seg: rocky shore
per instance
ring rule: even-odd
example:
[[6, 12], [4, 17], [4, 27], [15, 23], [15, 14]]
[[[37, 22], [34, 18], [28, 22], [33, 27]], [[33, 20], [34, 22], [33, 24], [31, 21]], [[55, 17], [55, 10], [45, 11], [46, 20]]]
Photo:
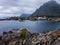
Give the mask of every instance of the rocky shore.
[[60, 29], [59, 29], [55, 31], [47, 31], [43, 33], [31, 33], [25, 28], [23, 29], [17, 30], [15, 31], [3, 32], [3, 35], [0, 35], [0, 45], [60, 45]]

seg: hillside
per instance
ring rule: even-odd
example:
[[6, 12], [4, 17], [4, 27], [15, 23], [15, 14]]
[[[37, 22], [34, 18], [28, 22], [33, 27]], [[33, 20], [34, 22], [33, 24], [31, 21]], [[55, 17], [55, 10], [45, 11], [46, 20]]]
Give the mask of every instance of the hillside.
[[38, 9], [31, 15], [31, 17], [35, 17], [36, 15], [36, 17], [41, 16], [60, 16], [60, 5], [55, 1], [49, 1], [45, 3]]
[[23, 14], [19, 17], [25, 19], [29, 17], [31, 15], [29, 14]]

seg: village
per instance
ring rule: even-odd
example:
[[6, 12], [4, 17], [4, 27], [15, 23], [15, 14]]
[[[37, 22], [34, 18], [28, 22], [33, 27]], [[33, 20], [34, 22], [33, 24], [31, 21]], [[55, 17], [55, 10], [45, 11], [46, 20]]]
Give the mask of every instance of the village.
[[48, 17], [45, 16], [41, 17], [30, 17], [29, 20], [49, 20], [56, 21], [60, 21], [60, 17]]

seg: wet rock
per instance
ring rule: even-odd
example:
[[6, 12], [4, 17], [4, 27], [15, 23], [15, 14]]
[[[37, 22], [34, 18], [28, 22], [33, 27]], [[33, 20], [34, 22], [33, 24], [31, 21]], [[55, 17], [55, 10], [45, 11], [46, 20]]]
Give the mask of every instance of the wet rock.
[[2, 36], [0, 36], [0, 40], [2, 40]]
[[[56, 40], [57, 40], [58, 43], [59, 41], [60, 36], [59, 38], [60, 35], [60, 29], [59, 31], [55, 31], [50, 33], [51, 32], [41, 33], [32, 33], [32, 34], [25, 28], [20, 30], [15, 31], [3, 32], [3, 34], [4, 35], [0, 36], [0, 45], [47, 45], [51, 44], [51, 45], [55, 44]], [[57, 35], [58, 35], [58, 36], [57, 37]]]
[[3, 35], [7, 34], [7, 32], [3, 32]]

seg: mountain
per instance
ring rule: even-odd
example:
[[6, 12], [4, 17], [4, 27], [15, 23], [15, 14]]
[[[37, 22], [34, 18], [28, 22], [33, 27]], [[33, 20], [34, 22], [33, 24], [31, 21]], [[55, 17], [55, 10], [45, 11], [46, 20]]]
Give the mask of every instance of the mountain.
[[19, 17], [25, 19], [29, 17], [31, 15], [29, 14], [23, 14]]
[[30, 16], [32, 17], [37, 16], [35, 17], [42, 16], [60, 16], [60, 6], [56, 1], [53, 0], [49, 1], [45, 3], [38, 9]]

